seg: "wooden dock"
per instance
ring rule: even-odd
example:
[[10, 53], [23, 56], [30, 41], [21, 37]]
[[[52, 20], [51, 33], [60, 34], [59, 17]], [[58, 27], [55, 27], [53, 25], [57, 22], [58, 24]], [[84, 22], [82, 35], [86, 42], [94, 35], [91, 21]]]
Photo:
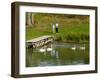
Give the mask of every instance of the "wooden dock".
[[26, 47], [31, 48], [36, 48], [44, 45], [53, 41], [53, 37], [51, 36], [45, 35], [47, 36], [43, 36], [36, 38], [26, 41]]

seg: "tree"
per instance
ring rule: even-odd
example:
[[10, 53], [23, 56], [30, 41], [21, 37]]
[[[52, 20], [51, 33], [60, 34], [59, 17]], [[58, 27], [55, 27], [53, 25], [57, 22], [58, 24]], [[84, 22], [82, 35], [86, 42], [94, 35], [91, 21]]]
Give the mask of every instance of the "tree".
[[26, 14], [26, 25], [29, 26], [33, 26], [34, 24], [34, 13], [28, 12]]

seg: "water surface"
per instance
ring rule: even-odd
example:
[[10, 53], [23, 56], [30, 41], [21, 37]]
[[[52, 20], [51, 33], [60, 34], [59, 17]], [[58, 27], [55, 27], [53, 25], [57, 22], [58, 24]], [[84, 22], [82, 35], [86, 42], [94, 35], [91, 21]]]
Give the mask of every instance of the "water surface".
[[26, 67], [36, 67], [51, 66], [55, 66], [70, 65], [82, 65], [89, 64], [89, 45], [87, 44], [79, 44], [71, 43], [67, 43], [53, 42], [54, 43], [50, 43], [42, 47], [41, 47], [34, 49], [30, 48], [32, 49], [26, 48]]

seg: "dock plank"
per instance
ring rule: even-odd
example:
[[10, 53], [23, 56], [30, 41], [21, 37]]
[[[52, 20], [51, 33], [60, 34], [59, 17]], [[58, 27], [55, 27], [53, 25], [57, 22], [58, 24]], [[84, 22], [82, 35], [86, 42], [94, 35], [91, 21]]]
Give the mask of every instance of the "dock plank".
[[36, 38], [29, 40], [25, 41], [28, 42], [35, 42], [48, 38], [52, 37], [53, 36], [45, 35], [47, 36], [43, 36]]

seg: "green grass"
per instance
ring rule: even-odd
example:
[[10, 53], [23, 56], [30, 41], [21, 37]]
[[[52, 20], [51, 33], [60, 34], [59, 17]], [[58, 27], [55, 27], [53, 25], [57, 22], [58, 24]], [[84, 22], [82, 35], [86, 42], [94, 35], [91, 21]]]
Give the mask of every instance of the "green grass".
[[[68, 42], [89, 42], [89, 17], [87, 16], [82, 16], [84, 17], [79, 16], [75, 16], [70, 18], [69, 17], [68, 15], [65, 19], [64, 15], [56, 15], [56, 18], [55, 15], [36, 14], [35, 17], [35, 24], [32, 26], [27, 26], [26, 29], [26, 40], [32, 39], [38, 37], [45, 35], [53, 35], [55, 40], [57, 41]], [[52, 27], [51, 23], [55, 23], [55, 21], [59, 23], [59, 33], [52, 33]], [[52, 16], [54, 17], [51, 17]]]
[[52, 33], [52, 27], [49, 27], [45, 29], [46, 28], [39, 27], [41, 28], [34, 27], [30, 27], [26, 28], [26, 40], [32, 39], [38, 37], [45, 35], [54, 35], [54, 39], [57, 41], [70, 42], [88, 42], [89, 40], [89, 34], [88, 30], [89, 30], [87, 26], [89, 25], [87, 24], [82, 24], [82, 25], [71, 27], [59, 27], [59, 33]]
[[74, 26], [66, 27], [59, 28], [59, 33], [54, 34], [55, 38], [55, 40], [59, 41], [68, 42], [88, 42], [89, 40], [89, 30], [88, 26], [90, 25], [87, 24], [83, 24], [76, 26], [72, 27]]
[[52, 35], [52, 31], [48, 31], [51, 30], [49, 28], [45, 30], [46, 29], [40, 28], [39, 29], [36, 27], [30, 27], [26, 28], [26, 40], [27, 40], [39, 37], [45, 35]]

